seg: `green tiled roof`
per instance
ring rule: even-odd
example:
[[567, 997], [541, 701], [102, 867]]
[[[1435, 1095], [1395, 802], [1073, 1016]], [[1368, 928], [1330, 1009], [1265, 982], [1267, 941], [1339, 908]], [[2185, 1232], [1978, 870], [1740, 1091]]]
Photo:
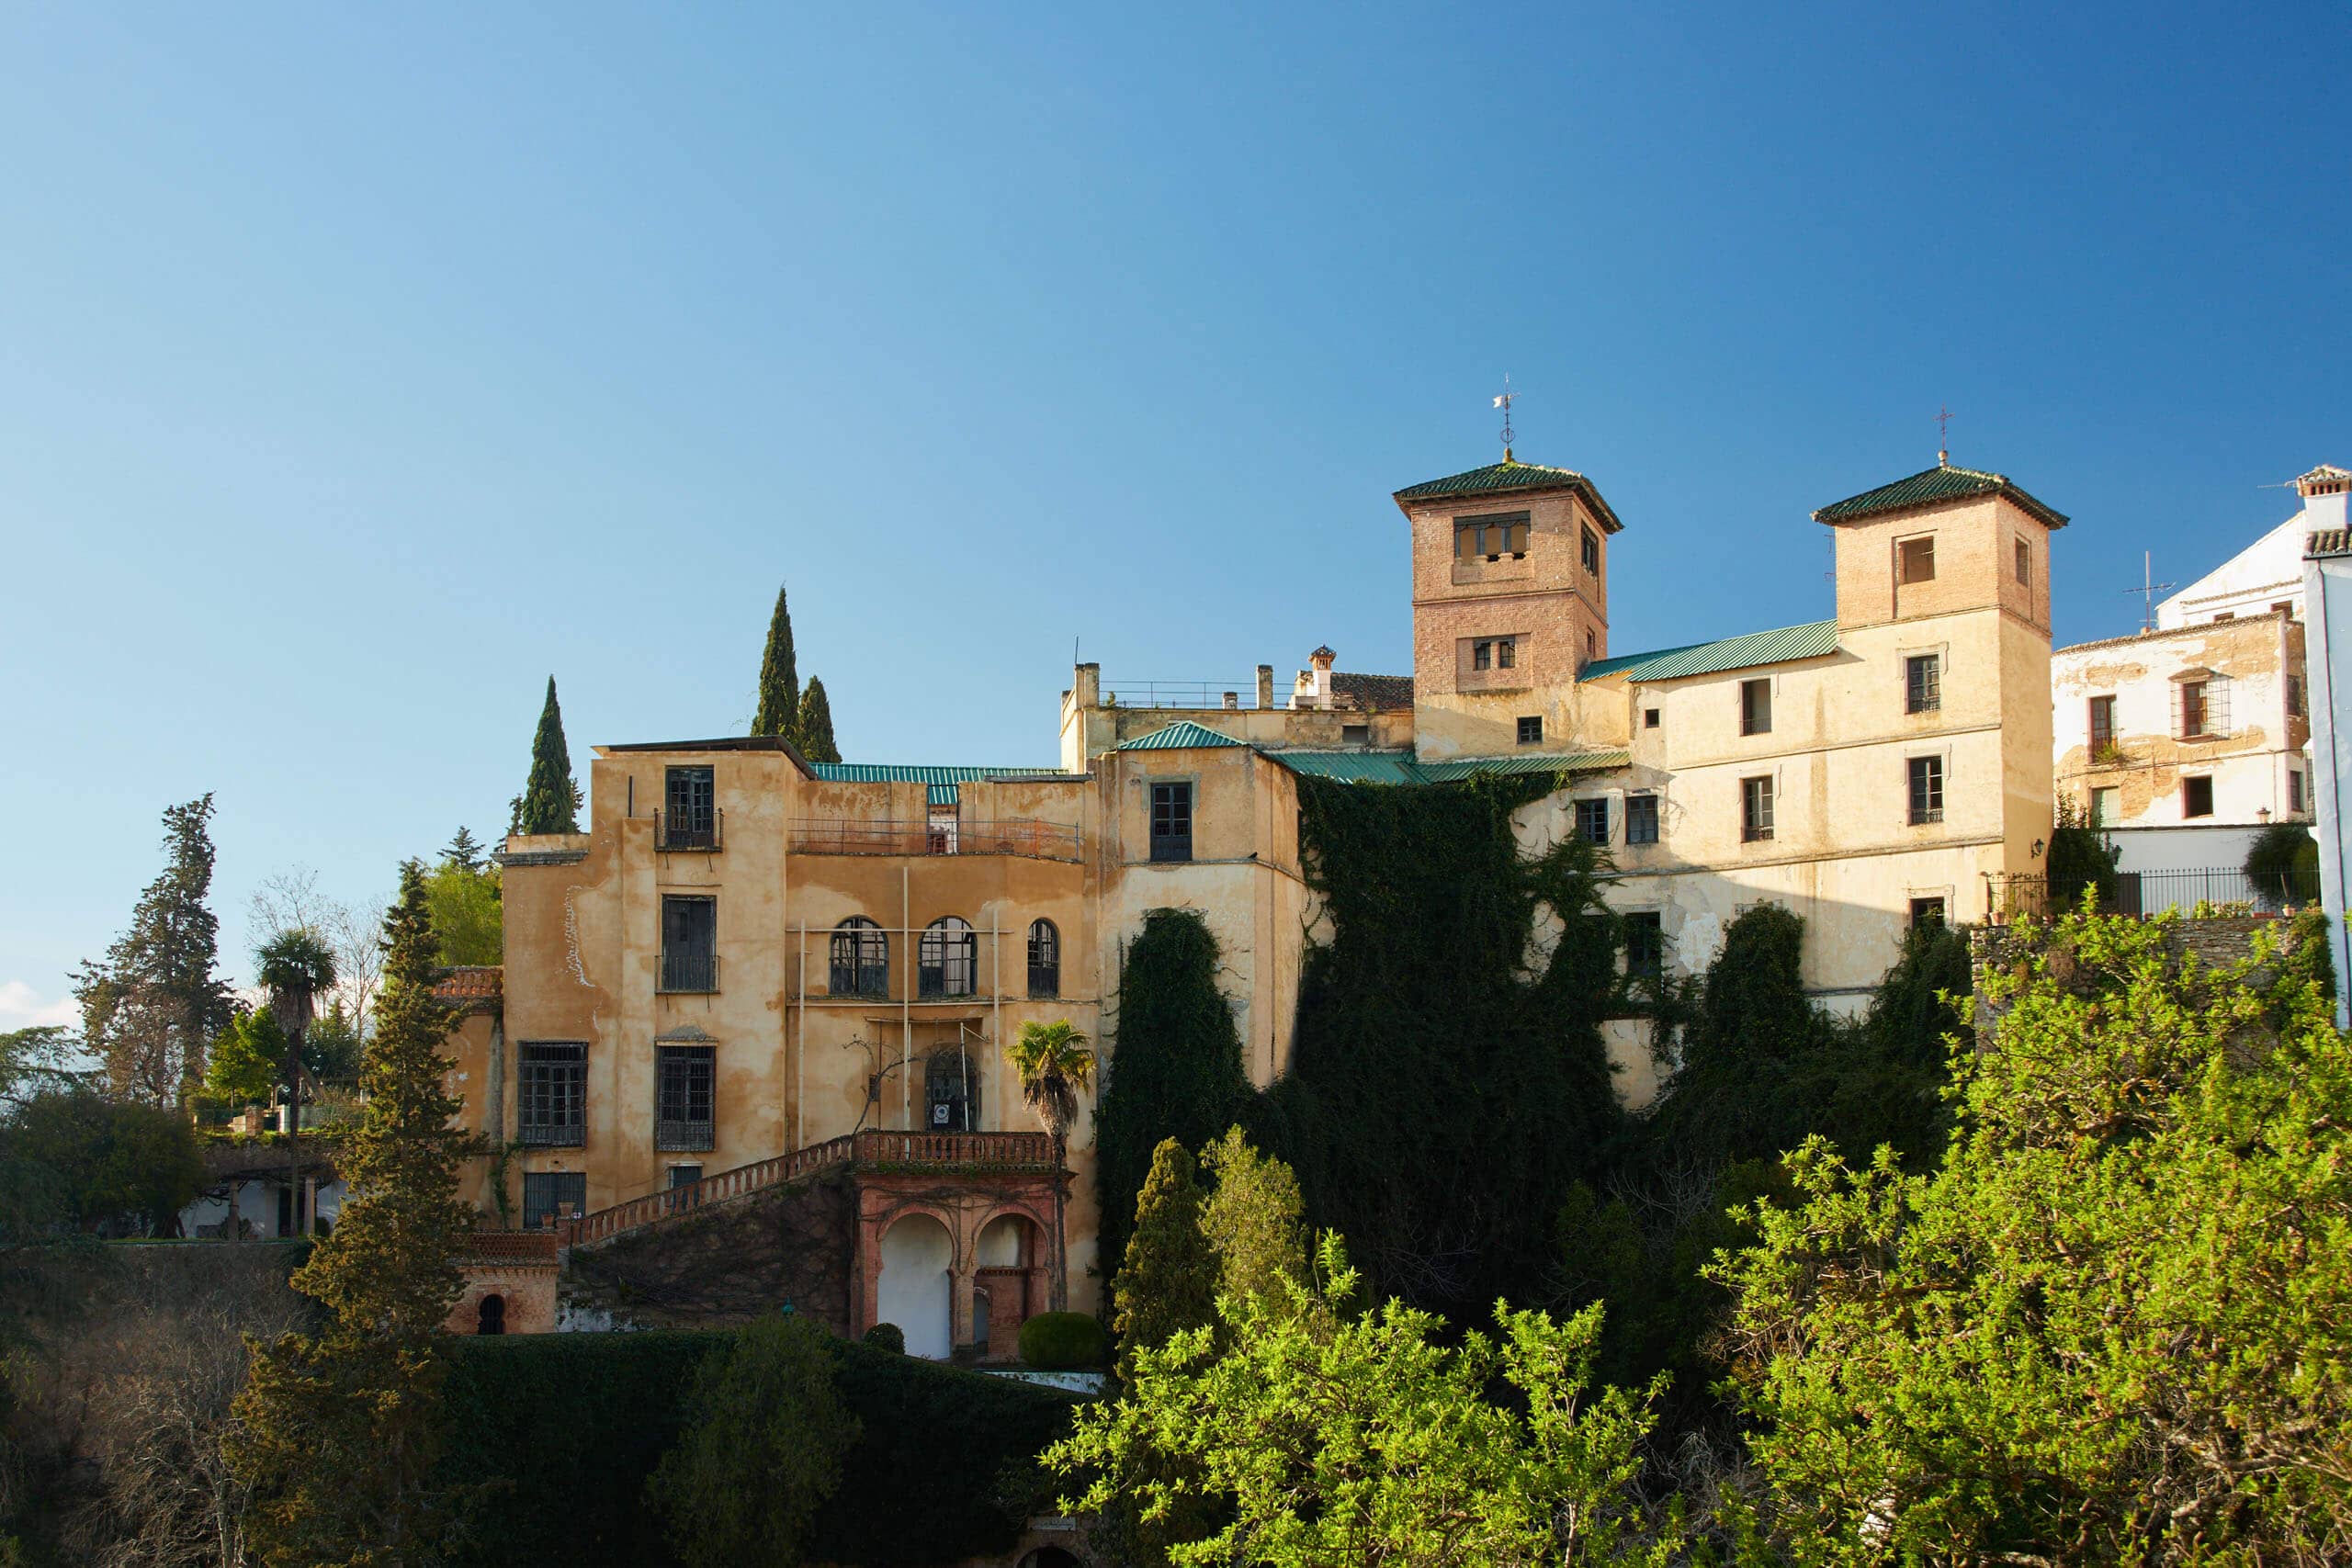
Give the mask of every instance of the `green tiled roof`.
[[1644, 653], [1611, 657], [1589, 663], [1578, 679], [1587, 681], [1623, 672], [1629, 682], [1658, 681], [1819, 657], [1835, 651], [1838, 646], [1838, 623], [1833, 619]]
[[914, 765], [853, 763], [810, 763], [810, 772], [820, 781], [839, 783], [922, 783], [927, 785], [927, 802], [932, 805], [955, 805], [959, 801], [957, 786], [962, 782], [1014, 779], [1053, 779], [1083, 775], [1064, 775], [1054, 769], [937, 765]]
[[1331, 751], [1266, 750], [1264, 755], [1300, 774], [1351, 783], [1423, 784], [1461, 781], [1481, 772], [1506, 774], [1600, 771], [1628, 765], [1629, 752], [1623, 749], [1567, 753], [1518, 754], [1503, 757], [1421, 762], [1406, 751]]
[[1408, 487], [1393, 493], [1397, 503], [1455, 496], [1470, 496], [1523, 491], [1566, 488], [1576, 491], [1601, 521], [1608, 534], [1622, 531], [1622, 524], [1585, 475], [1567, 468], [1506, 461]]
[[1930, 502], [1988, 494], [2001, 494], [2053, 529], [2066, 525], [2068, 517], [2043, 504], [2003, 475], [1941, 464], [1905, 479], [1825, 506], [1813, 513], [1814, 520], [1826, 524], [1848, 522]]
[[1240, 746], [1241, 742], [1186, 719], [1156, 731], [1124, 742], [1116, 749], [1122, 750], [1182, 750]]

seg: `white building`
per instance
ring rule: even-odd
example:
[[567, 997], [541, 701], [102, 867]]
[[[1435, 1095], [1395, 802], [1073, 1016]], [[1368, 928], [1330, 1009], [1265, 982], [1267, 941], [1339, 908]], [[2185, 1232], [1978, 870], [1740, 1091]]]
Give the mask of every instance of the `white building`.
[[2309, 633], [2316, 816], [2323, 901], [2327, 915], [2337, 976], [2337, 1026], [2352, 1026], [2346, 998], [2352, 994], [2352, 944], [2347, 944], [2345, 821], [2352, 807], [2352, 530], [2346, 527], [2346, 497], [2352, 490], [2352, 472], [2324, 467], [2304, 476], [2300, 485], [2306, 501], [2305, 515], [2323, 518], [2308, 538], [2302, 568], [2305, 596], [2310, 608]]
[[[2092, 811], [2120, 850], [2119, 868], [2127, 873], [2225, 872], [2242, 865], [2255, 834], [2270, 822], [2309, 819], [2313, 807], [2304, 626], [2303, 545], [2311, 529], [2344, 525], [2344, 494], [2352, 472], [2324, 465], [2297, 481], [2304, 509], [2157, 607], [2155, 631], [2059, 649], [2052, 653], [2054, 773], [2059, 795]], [[2192, 897], [2208, 890], [2181, 883]]]

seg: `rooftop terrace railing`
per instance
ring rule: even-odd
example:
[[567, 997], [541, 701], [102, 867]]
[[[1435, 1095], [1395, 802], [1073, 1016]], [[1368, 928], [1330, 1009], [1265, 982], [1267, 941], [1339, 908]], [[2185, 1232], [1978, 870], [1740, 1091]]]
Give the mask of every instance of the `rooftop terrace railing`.
[[1082, 835], [1079, 826], [1018, 818], [984, 820], [943, 818], [929, 819], [795, 819], [790, 825], [790, 850], [804, 854], [867, 855], [1003, 854], [1076, 863], [1082, 859]]
[[[1239, 709], [1258, 709], [1256, 678], [1254, 673], [1250, 679], [1231, 686], [1196, 681], [1103, 681], [1099, 684], [1103, 706], [1134, 708], [1225, 709], [1228, 694], [1235, 699], [1231, 706]], [[1287, 708], [1289, 692], [1286, 687], [1277, 690], [1272, 707]]]
[[2201, 906], [2244, 908], [2258, 914], [2275, 914], [2320, 903], [2319, 877], [2315, 869], [2251, 877], [2240, 867], [2118, 871], [2097, 876], [2052, 878], [2044, 874], [1988, 874], [1988, 910], [1992, 923], [2004, 924], [2019, 918], [2046, 919], [2079, 908], [2086, 891], [2096, 887], [2098, 908], [2102, 913], [2147, 918], [2176, 909], [2188, 913]]

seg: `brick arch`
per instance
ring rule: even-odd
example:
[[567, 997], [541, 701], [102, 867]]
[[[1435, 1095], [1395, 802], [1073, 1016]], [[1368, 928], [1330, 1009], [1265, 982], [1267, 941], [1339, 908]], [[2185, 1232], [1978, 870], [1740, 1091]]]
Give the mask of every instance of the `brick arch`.
[[957, 1208], [931, 1199], [911, 1198], [898, 1201], [868, 1218], [873, 1243], [878, 1247], [881, 1239], [903, 1219], [915, 1214], [925, 1215], [942, 1224], [951, 1239], [951, 1267], [959, 1270], [969, 1267], [970, 1247], [978, 1230], [967, 1230], [967, 1221]]

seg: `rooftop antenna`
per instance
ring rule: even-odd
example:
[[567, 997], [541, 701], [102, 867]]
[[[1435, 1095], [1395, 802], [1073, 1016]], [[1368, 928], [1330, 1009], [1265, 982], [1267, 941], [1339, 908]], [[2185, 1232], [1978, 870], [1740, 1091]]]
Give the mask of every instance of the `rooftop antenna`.
[[1937, 419], [1939, 434], [1939, 468], [1949, 467], [1948, 425], [1951, 413], [1948, 407], [1940, 403]]
[[1503, 391], [1493, 399], [1493, 407], [1501, 411], [1503, 415], [1500, 438], [1505, 447], [1505, 463], [1516, 461], [1513, 456], [1513, 430], [1511, 423], [1511, 406], [1518, 394], [1511, 389], [1510, 376], [1506, 373], [1503, 378]]
[[2143, 596], [2143, 636], [2156, 629], [2154, 610], [2154, 595], [2160, 592], [2168, 592], [2177, 585], [2172, 582], [2154, 583], [2152, 577], [2152, 552], [2143, 551], [2143, 582], [2140, 586], [2125, 590], [2126, 593], [2136, 593]]

